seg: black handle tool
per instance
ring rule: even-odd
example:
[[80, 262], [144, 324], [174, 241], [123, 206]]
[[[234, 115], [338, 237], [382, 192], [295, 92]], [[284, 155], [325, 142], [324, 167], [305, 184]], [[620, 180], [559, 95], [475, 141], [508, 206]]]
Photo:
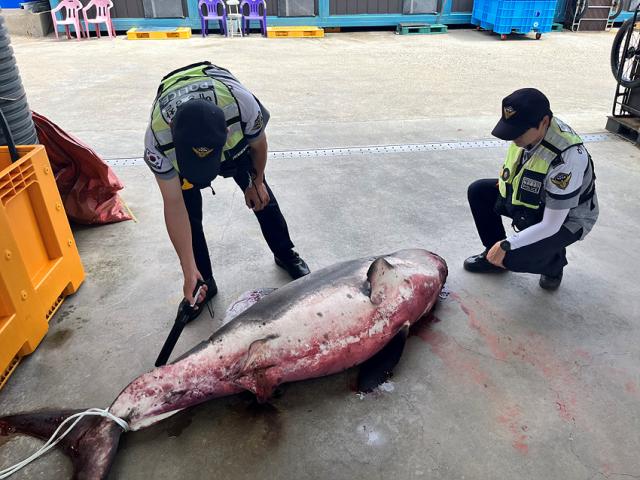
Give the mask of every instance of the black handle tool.
[[165, 342], [155, 363], [156, 367], [162, 366], [166, 364], [184, 328], [189, 321], [189, 317], [193, 312], [202, 287], [205, 283], [201, 281], [198, 281], [194, 293], [194, 304], [190, 305], [187, 299], [182, 300], [179, 306], [177, 315], [173, 326]]

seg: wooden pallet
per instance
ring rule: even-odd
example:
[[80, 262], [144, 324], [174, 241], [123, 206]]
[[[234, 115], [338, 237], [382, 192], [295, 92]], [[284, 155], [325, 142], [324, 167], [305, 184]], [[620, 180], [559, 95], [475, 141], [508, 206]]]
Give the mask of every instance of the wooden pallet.
[[177, 39], [186, 39], [191, 37], [191, 29], [188, 27], [182, 27], [163, 29], [139, 29], [136, 27], [127, 30], [127, 39], [132, 40], [154, 40]]
[[609, 116], [606, 125], [606, 130], [619, 135], [636, 144], [640, 144], [640, 119], [636, 117], [627, 117]]
[[439, 24], [432, 24], [410, 23], [399, 23], [396, 29], [396, 34], [404, 35], [427, 34], [442, 34], [447, 33], [448, 29], [447, 25]]
[[272, 38], [320, 38], [324, 37], [324, 29], [313, 26], [283, 26], [279, 27], [267, 27], [267, 37]]

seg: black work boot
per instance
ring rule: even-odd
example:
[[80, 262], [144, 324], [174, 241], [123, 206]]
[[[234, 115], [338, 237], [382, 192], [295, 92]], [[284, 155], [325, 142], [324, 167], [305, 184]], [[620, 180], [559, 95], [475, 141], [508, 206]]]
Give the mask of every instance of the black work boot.
[[476, 273], [498, 273], [505, 272], [505, 269], [494, 265], [489, 262], [486, 258], [487, 250], [479, 254], [469, 257], [465, 260], [463, 265], [465, 270]]
[[[217, 295], [218, 291], [217, 286], [213, 277], [210, 279], [204, 281], [207, 286], [207, 292], [204, 300], [196, 304], [198, 308], [191, 311], [188, 318], [187, 323], [190, 322], [199, 316], [200, 314], [208, 304], [208, 303], [213, 297]], [[213, 309], [209, 308], [210, 313], [213, 318]]]
[[559, 275], [554, 276], [550, 275], [541, 274], [539, 281], [540, 287], [546, 290], [552, 291], [558, 289], [561, 283], [563, 275], [562, 270]]
[[287, 271], [287, 272], [294, 280], [302, 277], [308, 275], [310, 271], [305, 261], [301, 258], [297, 252], [291, 250], [282, 254], [274, 256], [275, 263], [280, 267]]

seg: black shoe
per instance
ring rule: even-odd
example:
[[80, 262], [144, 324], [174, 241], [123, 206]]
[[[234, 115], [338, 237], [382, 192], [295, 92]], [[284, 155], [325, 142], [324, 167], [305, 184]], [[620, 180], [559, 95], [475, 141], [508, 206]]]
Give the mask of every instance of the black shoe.
[[207, 304], [213, 297], [217, 295], [218, 291], [217, 286], [214, 279], [212, 278], [204, 281], [207, 286], [207, 292], [205, 298], [202, 302], [197, 303], [197, 310], [190, 310], [190, 313], [187, 322], [188, 323], [197, 318], [204, 309], [205, 306], [209, 306], [209, 312], [213, 318], [213, 312], [212, 308]]
[[558, 289], [561, 283], [563, 274], [561, 270], [560, 275], [554, 276], [541, 274], [539, 282], [540, 287], [546, 290], [552, 291]]
[[278, 266], [284, 269], [294, 280], [302, 277], [308, 275], [310, 271], [305, 261], [301, 259], [298, 253], [292, 250], [285, 254], [278, 256], [274, 256], [275, 262]]
[[494, 265], [489, 262], [486, 258], [486, 251], [483, 253], [469, 257], [465, 260], [463, 265], [465, 270], [476, 273], [496, 273], [505, 272], [505, 269]]

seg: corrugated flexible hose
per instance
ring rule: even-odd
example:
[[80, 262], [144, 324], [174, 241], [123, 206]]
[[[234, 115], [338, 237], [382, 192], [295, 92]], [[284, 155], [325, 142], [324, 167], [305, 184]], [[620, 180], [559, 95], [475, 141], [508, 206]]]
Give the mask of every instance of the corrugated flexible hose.
[[[10, 42], [9, 34], [6, 29], [4, 19], [0, 11], [0, 108], [5, 118], [14, 141], [16, 145], [24, 145], [37, 144], [38, 140], [30, 109], [27, 102], [26, 93], [23, 87]], [[4, 130], [0, 128], [0, 145], [8, 145], [7, 137]]]

